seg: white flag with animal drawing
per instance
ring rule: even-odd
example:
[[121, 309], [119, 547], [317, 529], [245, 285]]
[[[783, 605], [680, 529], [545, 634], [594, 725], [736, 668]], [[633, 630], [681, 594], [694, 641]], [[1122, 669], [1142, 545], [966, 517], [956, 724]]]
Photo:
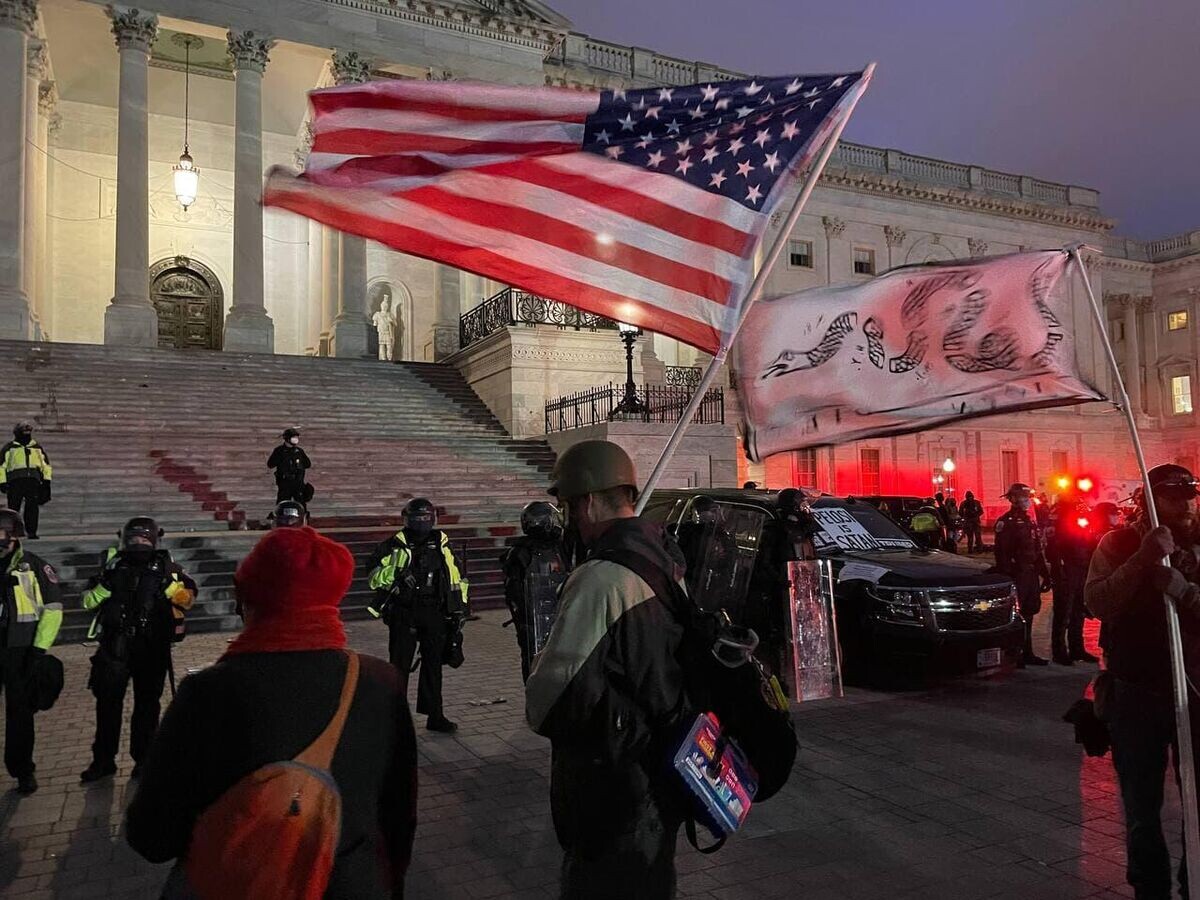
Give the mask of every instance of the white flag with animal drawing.
[[977, 260], [904, 267], [859, 285], [820, 288], [756, 303], [750, 311], [735, 346], [735, 366], [746, 419], [746, 451], [754, 461], [787, 450], [918, 431], [965, 418], [1106, 399], [1077, 370], [1072, 332], [1067, 252], [1041, 251]]

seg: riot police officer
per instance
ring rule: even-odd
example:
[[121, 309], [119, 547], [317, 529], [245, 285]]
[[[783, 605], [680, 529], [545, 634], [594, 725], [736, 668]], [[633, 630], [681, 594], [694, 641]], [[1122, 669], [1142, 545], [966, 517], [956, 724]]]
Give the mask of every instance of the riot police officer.
[[995, 547], [996, 569], [1013, 580], [1016, 587], [1020, 612], [1025, 622], [1026, 633], [1023, 656], [1020, 665], [1047, 665], [1049, 661], [1034, 654], [1032, 643], [1033, 618], [1041, 608], [1041, 594], [1049, 577], [1040, 528], [1030, 513], [1033, 506], [1033, 491], [1027, 484], [1013, 483], [1005, 495], [1012, 507], [998, 519], [995, 525]]
[[1086, 503], [1065, 495], [1051, 509], [1044, 536], [1053, 592], [1052, 623], [1052, 658], [1057, 664], [1072, 665], [1074, 661], [1097, 662], [1097, 658], [1085, 651], [1083, 633], [1085, 613], [1083, 594], [1089, 565], [1096, 542], [1093, 537], [1090, 513]]
[[267, 462], [268, 469], [274, 469], [277, 488], [277, 504], [286, 500], [292, 500], [306, 505], [312, 499], [312, 489], [305, 479], [307, 470], [311, 467], [311, 461], [300, 445], [300, 430], [290, 426], [282, 432], [283, 442], [274, 449]]
[[303, 504], [294, 500], [286, 500], [277, 504], [270, 517], [272, 529], [281, 528], [302, 527], [308, 523], [308, 511]]
[[119, 533], [119, 543], [103, 552], [100, 573], [91, 579], [82, 597], [84, 609], [97, 611], [88, 638], [98, 638], [99, 648], [93, 657], [89, 685], [96, 699], [96, 729], [91, 764], [80, 776], [83, 784], [115, 775], [124, 699], [130, 680], [133, 684], [134, 706], [131, 721], [130, 753], [135, 763], [131, 777], [137, 778], [159, 721], [161, 696], [171, 664], [171, 643], [182, 637], [184, 611], [191, 608], [198, 589], [196, 583], [159, 543], [162, 532], [153, 518], [143, 516], [130, 519]]
[[421, 654], [416, 713], [426, 715], [428, 730], [451, 733], [458, 727], [443, 715], [442, 668], [448, 653], [461, 655], [461, 627], [468, 610], [468, 586], [446, 534], [437, 529], [437, 511], [429, 499], [415, 498], [404, 509], [404, 528], [377, 548], [371, 559], [370, 586], [378, 596], [368, 609], [371, 614], [384, 620], [390, 629], [389, 658], [407, 681], [418, 646]]
[[0, 565], [5, 576], [0, 582], [0, 687], [5, 695], [5, 719], [4, 760], [8, 774], [17, 780], [19, 794], [30, 795], [38, 789], [33, 758], [35, 734], [31, 679], [39, 658], [54, 644], [62, 622], [62, 607], [59, 580], [55, 570], [41, 558], [24, 550], [20, 540], [25, 534], [22, 520], [14, 510], [0, 508]]
[[24, 510], [24, 535], [30, 539], [37, 539], [41, 506], [50, 502], [52, 497], [52, 469], [49, 458], [45, 451], [33, 437], [33, 424], [24, 420], [16, 425], [13, 430], [14, 438], [0, 449], [0, 488], [7, 496], [7, 506], [18, 513]]
[[527, 682], [533, 660], [547, 639], [556, 614], [558, 589], [565, 580], [569, 569], [562, 545], [563, 529], [561, 515], [553, 503], [536, 501], [524, 506], [521, 517], [522, 536], [516, 539], [500, 556], [504, 577], [505, 597], [511, 616], [521, 654], [522, 679]]
[[677, 541], [686, 561], [685, 581], [689, 595], [700, 608], [711, 611], [724, 607], [734, 621], [740, 621], [741, 610], [728, 608], [730, 598], [736, 593], [732, 589], [737, 567], [738, 555], [736, 541], [726, 526], [725, 513], [720, 504], [711, 497], [702, 496], [695, 499], [690, 510], [690, 517], [678, 526]]

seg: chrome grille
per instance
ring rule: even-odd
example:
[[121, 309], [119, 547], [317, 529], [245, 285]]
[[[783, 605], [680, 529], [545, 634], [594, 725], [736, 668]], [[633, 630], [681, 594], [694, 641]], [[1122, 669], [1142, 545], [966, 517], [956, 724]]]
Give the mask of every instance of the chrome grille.
[[991, 630], [1009, 625], [1015, 617], [1015, 606], [1008, 587], [929, 590], [930, 606], [937, 630], [947, 632], [970, 632]]

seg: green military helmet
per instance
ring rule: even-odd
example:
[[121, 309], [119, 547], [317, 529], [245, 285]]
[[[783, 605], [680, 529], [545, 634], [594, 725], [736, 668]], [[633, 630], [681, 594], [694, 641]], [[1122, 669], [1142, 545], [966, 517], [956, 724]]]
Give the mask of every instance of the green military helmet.
[[613, 442], [601, 440], [579, 442], [567, 450], [558, 458], [552, 472], [549, 493], [564, 501], [626, 485], [637, 492], [638, 479], [635, 466], [625, 450]]

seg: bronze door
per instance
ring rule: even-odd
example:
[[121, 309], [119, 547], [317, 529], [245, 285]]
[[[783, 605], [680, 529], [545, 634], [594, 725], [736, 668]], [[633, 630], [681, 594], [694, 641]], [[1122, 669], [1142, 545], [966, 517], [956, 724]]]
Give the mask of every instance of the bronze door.
[[155, 263], [150, 270], [151, 297], [158, 314], [160, 347], [182, 349], [220, 349], [222, 344], [222, 291], [214, 273], [204, 265], [186, 257], [175, 257]]

